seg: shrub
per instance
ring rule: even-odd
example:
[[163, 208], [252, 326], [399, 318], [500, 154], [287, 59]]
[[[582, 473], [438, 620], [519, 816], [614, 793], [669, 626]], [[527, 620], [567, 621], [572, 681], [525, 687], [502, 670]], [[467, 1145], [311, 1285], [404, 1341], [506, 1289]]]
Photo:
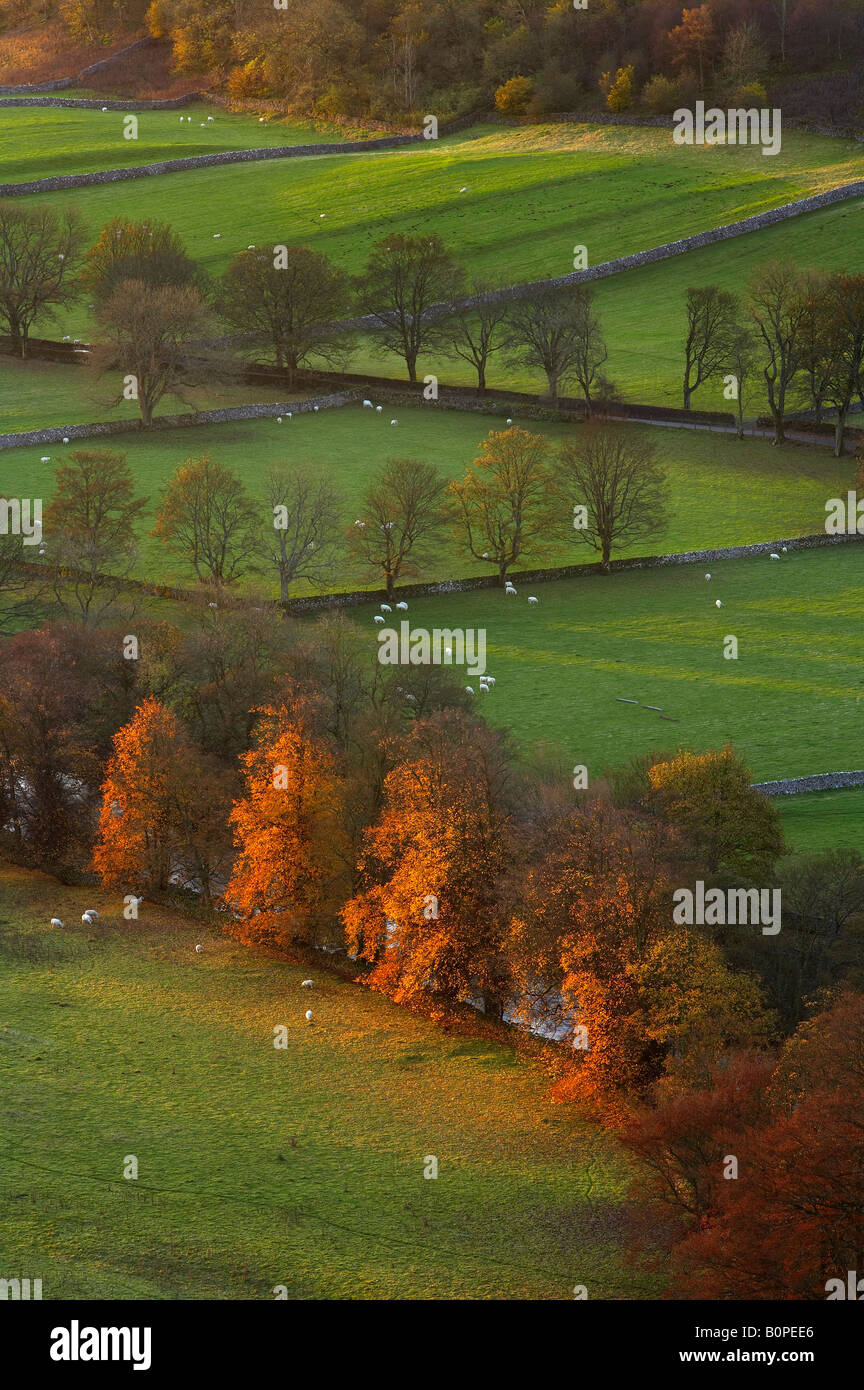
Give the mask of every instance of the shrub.
[[600, 85], [606, 94], [606, 101], [608, 109], [613, 112], [622, 112], [628, 110], [633, 105], [634, 97], [634, 89], [633, 85], [634, 69], [633, 64], [618, 69], [614, 79], [611, 79], [610, 73], [605, 73], [601, 76]]
[[520, 76], [510, 79], [495, 91], [495, 107], [502, 115], [518, 120], [524, 120], [527, 114], [528, 104], [534, 93], [534, 84], [532, 79]]
[[641, 95], [641, 102], [649, 112], [654, 115], [672, 114], [678, 106], [680, 98], [680, 90], [678, 84], [661, 73], [651, 78], [645, 86]]

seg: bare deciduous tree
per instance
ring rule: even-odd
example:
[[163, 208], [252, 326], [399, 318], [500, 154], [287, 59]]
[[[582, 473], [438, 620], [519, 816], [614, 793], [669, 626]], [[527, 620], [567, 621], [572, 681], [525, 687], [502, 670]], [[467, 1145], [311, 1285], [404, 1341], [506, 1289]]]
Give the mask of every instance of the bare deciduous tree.
[[720, 373], [728, 355], [728, 345], [735, 317], [736, 303], [734, 295], [713, 285], [688, 289], [686, 299], [687, 332], [685, 339], [685, 367], [683, 383], [683, 403], [686, 410], [690, 410], [692, 394], [707, 381]]
[[25, 358], [31, 328], [37, 317], [55, 318], [57, 305], [67, 303], [77, 296], [78, 290], [75, 281], [76, 262], [83, 244], [83, 235], [79, 215], [74, 208], [61, 213], [48, 206], [31, 207], [6, 201], [0, 204], [0, 319], [5, 325], [16, 353]]
[[792, 263], [775, 261], [759, 268], [751, 280], [749, 290], [751, 316], [768, 357], [763, 369], [769, 405], [775, 431], [774, 444], [782, 443], [784, 439], [784, 416], [789, 390], [801, 366], [802, 328], [807, 312], [807, 292], [805, 278], [799, 268]]
[[94, 374], [100, 378], [109, 373], [116, 374], [119, 383], [115, 403], [126, 398], [137, 399], [144, 427], [150, 427], [156, 406], [169, 393], [182, 398], [186, 389], [228, 377], [232, 369], [228, 358], [207, 350], [199, 341], [210, 324], [210, 314], [196, 289], [186, 286], [150, 286], [141, 281], [123, 281], [97, 311], [100, 339], [93, 349], [91, 363]]
[[270, 469], [267, 476], [267, 494], [270, 507], [272, 531], [268, 533], [267, 557], [279, 576], [281, 602], [288, 603], [292, 584], [301, 578], [317, 587], [325, 587], [333, 575], [340, 534], [338, 530], [338, 497], [328, 479], [315, 475], [311, 468], [290, 468], [281, 464]]
[[514, 426], [503, 432], [489, 432], [481, 451], [460, 482], [451, 482], [450, 488], [457, 501], [469, 549], [474, 558], [495, 566], [500, 584], [504, 584], [507, 572], [525, 552], [537, 546], [561, 514], [560, 504], [554, 494], [552, 472], [548, 464], [548, 443], [542, 436]]
[[245, 250], [236, 255], [226, 270], [217, 300], [218, 312], [239, 331], [262, 334], [272, 349], [277, 367], [287, 369], [292, 387], [298, 371], [311, 357], [330, 364], [343, 366], [349, 351], [347, 333], [338, 331], [336, 324], [350, 312], [349, 278], [323, 255], [304, 247], [292, 247]]
[[658, 465], [655, 446], [633, 430], [593, 425], [585, 428], [575, 443], [563, 445], [560, 457], [560, 487], [568, 502], [584, 506], [587, 513], [584, 526], [574, 527], [574, 537], [600, 552], [602, 567], [608, 568], [613, 546], [632, 542], [663, 533], [667, 519], [668, 488], [664, 474]]
[[243, 573], [256, 568], [260, 514], [251, 502], [242, 481], [227, 468], [207, 456], [188, 460], [180, 466], [163, 491], [153, 534], [192, 569], [199, 581], [220, 588], [237, 580]]
[[416, 381], [416, 365], [419, 354], [444, 333], [444, 317], [430, 312], [434, 307], [451, 302], [459, 296], [463, 287], [463, 271], [454, 261], [451, 253], [438, 235], [429, 234], [410, 237], [399, 235], [385, 237], [375, 246], [359, 283], [359, 305], [379, 326], [383, 347], [405, 358], [410, 381]]
[[432, 465], [413, 459], [391, 458], [366, 490], [361, 516], [347, 532], [349, 551], [365, 565], [368, 575], [382, 578], [388, 598], [392, 598], [396, 584], [402, 576], [417, 574], [428, 558], [431, 543], [441, 532], [446, 519], [446, 482]]
[[63, 610], [86, 622], [103, 615], [112, 606], [138, 554], [134, 527], [148, 499], [135, 496], [135, 483], [124, 454], [112, 451], [76, 450], [55, 471], [55, 489], [45, 517], [45, 547], [54, 570], [54, 593]]
[[509, 314], [511, 355], [515, 362], [545, 372], [550, 397], [556, 401], [561, 386], [568, 380], [578, 381], [590, 410], [592, 391], [601, 381], [599, 370], [608, 355], [597, 315], [593, 309], [592, 292], [588, 286], [578, 285], [570, 289], [539, 288], [512, 303]]
[[446, 318], [447, 345], [451, 354], [473, 365], [477, 373], [479, 392], [486, 391], [486, 375], [489, 359], [493, 351], [505, 342], [509, 305], [487, 284], [476, 282], [471, 289], [472, 306], [461, 307]]

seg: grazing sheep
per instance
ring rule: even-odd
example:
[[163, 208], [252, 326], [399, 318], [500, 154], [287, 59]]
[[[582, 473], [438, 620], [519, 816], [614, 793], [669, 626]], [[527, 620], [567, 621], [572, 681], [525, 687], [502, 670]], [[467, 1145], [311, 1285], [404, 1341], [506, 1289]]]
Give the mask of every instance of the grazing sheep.
[[465, 688], [466, 692], [471, 694], [474, 695], [474, 690], [471, 686], [466, 686]]
[[219, 239], [221, 238], [221, 234], [217, 233], [218, 234], [213, 234], [213, 238], [215, 239]]
[[95, 919], [99, 917], [98, 911], [94, 909], [86, 909], [84, 915], [89, 916]]
[[63, 437], [62, 441], [64, 445], [68, 445], [70, 441], [69, 437]]
[[465, 194], [468, 190], [467, 186], [465, 187], [464, 187], [459, 190], [460, 194]]
[[769, 557], [773, 560], [779, 560], [780, 558], [779, 554], [772, 552]]
[[382, 615], [375, 615], [374, 620], [376, 623], [383, 624], [385, 620]]
[[307, 1022], [311, 1022], [313, 1017], [312, 1010], [306, 1010], [305, 1017]]
[[108, 109], [107, 107], [103, 107], [102, 109], [101, 107], [102, 112], [104, 113], [108, 111]]
[[788, 549], [786, 546], [782, 546], [784, 547], [781, 547], [782, 553], [788, 553]]
[[207, 118], [207, 122], [212, 122], [216, 119], [211, 115], [210, 114]]
[[484, 677], [484, 678], [488, 686], [495, 686], [495, 678], [489, 676]]
[[277, 417], [277, 423], [282, 423], [283, 421], [283, 417]]
[[480, 693], [489, 693], [489, 689], [487, 685], [486, 685], [481, 682], [479, 686]]
[[398, 610], [407, 611], [409, 605], [404, 601], [396, 603], [396, 607]]
[[722, 602], [718, 599], [719, 600], [715, 601], [715, 605], [718, 609], [722, 607]]
[[50, 926], [57, 928], [63, 928], [64, 924], [62, 920], [56, 917], [52, 917], [50, 920]]
[[514, 587], [510, 586], [505, 588], [505, 594], [508, 595], [517, 596], [517, 591]]
[[392, 608], [390, 604], [382, 603], [380, 607], [382, 613], [384, 612], [388, 613], [392, 612]]
[[196, 953], [203, 953], [204, 947], [200, 944], [196, 944], [195, 949]]
[[307, 979], [301, 982], [301, 987], [306, 988], [313, 988], [313, 979]]
[[383, 409], [384, 408], [380, 405], [379, 405], [375, 407], [376, 413], [382, 413]]
[[43, 463], [49, 462], [50, 460], [50, 456], [42, 456], [40, 461]]
[[363, 400], [362, 404], [364, 408], [373, 408], [371, 400]]
[[507, 418], [506, 422], [507, 426], [512, 426], [513, 422], [512, 418]]
[[398, 420], [394, 418], [390, 422], [391, 426], [395, 426], [398, 425]]
[[528, 604], [537, 604], [540, 600], [534, 596], [528, 596]]
[[711, 579], [711, 574], [706, 572], [705, 577], [706, 581], [710, 581]]
[[314, 406], [313, 404], [313, 412], [318, 412], [320, 408], [316, 403]]

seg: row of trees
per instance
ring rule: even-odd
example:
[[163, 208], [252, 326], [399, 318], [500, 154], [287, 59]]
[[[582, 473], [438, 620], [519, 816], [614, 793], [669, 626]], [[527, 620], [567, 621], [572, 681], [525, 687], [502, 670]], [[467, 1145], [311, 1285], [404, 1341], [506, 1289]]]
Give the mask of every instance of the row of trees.
[[686, 291], [687, 325], [683, 387], [684, 408], [689, 410], [693, 393], [708, 381], [722, 377], [735, 387], [739, 438], [743, 431], [743, 407], [756, 379], [763, 381], [777, 444], [782, 442], [790, 401], [805, 406], [819, 425], [828, 406], [835, 411], [835, 455], [842, 456], [849, 412], [855, 402], [864, 409], [864, 275], [803, 270], [789, 262], [772, 262], [754, 272], [744, 299], [714, 284]]
[[[0, 203], [0, 314], [16, 352], [25, 357], [31, 327], [83, 292], [90, 296], [98, 327], [92, 365], [98, 376], [110, 372], [125, 380], [116, 397], [121, 400], [131, 377], [145, 426], [165, 394], [241, 371], [243, 364], [206, 341], [218, 329], [217, 319], [268, 350], [293, 387], [298, 369], [312, 363], [345, 366], [358, 330], [374, 333], [384, 349], [403, 358], [410, 382], [416, 382], [418, 358], [426, 353], [467, 361], [477, 373], [478, 390], [483, 391], [492, 354], [543, 373], [553, 400], [564, 385], [574, 385], [588, 403], [615, 390], [600, 372], [608, 354], [590, 286], [576, 286], [565, 294], [540, 289], [513, 302], [481, 281], [472, 284], [438, 235], [386, 236], [374, 247], [363, 275], [351, 278], [322, 254], [302, 246], [251, 247], [235, 254], [220, 282], [211, 284], [186, 252], [178, 236], [165, 224], [113, 218], [83, 257], [83, 231], [77, 213]], [[359, 324], [348, 317], [355, 312], [366, 318]]]
[[[613, 547], [662, 533], [667, 521], [668, 488], [653, 444], [634, 431], [588, 425], [554, 453], [547, 437], [516, 427], [490, 433], [462, 479], [449, 482], [433, 465], [411, 458], [389, 458], [368, 483], [356, 520], [346, 528], [338, 487], [311, 466], [273, 465], [265, 476], [266, 507], [255, 501], [237, 474], [207, 455], [181, 463], [162, 492], [152, 532], [196, 581], [219, 591], [250, 574], [276, 573], [281, 602], [287, 602], [299, 581], [319, 590], [335, 583], [346, 558], [357, 576], [380, 583], [392, 598], [397, 584], [439, 561], [448, 540], [462, 544], [474, 559], [492, 568], [502, 586], [511, 568], [528, 556], [549, 558], [573, 537], [593, 548], [607, 567]], [[98, 621], [113, 608], [137, 558], [136, 529], [149, 498], [136, 495], [136, 483], [124, 454], [107, 450], [77, 450], [56, 467], [53, 497], [45, 512], [39, 556], [46, 559], [56, 603], [84, 621]], [[23, 536], [0, 537], [0, 590], [12, 604], [17, 590], [35, 577]], [[35, 601], [33, 590], [20, 601]]]

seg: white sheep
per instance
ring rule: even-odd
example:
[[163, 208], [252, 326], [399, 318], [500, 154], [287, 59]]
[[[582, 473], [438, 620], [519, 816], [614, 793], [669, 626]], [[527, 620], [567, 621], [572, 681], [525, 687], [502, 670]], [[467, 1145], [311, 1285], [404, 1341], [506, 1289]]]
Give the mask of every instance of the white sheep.
[[374, 621], [379, 624], [383, 624], [385, 620], [383, 616], [375, 614]]
[[460, 194], [465, 194], [468, 190], [467, 186], [465, 187], [464, 187], [459, 190]]
[[50, 456], [42, 456], [40, 461], [43, 463], [46, 463], [50, 461]]
[[247, 247], [248, 250], [256, 249], [256, 248], [255, 244], [249, 244]]
[[398, 420], [394, 418], [390, 422], [391, 426], [395, 426], [398, 425]]
[[196, 953], [203, 953], [204, 947], [200, 944], [196, 944], [195, 949]]
[[517, 591], [514, 587], [510, 586], [505, 588], [505, 595], [510, 596], [517, 596]]
[[373, 404], [369, 399], [364, 399], [362, 403], [363, 408], [373, 408]]
[[314, 406], [313, 404], [313, 412], [318, 412], [320, 408], [316, 403]]
[[305, 1013], [305, 1018], [307, 1022], [311, 1022], [313, 1017], [312, 1010], [307, 1010]]
[[380, 405], [379, 405], [375, 407], [376, 413], [382, 413], [383, 409], [384, 408]]
[[219, 239], [221, 238], [221, 234], [217, 233], [213, 235], [213, 239]]
[[301, 982], [301, 987], [306, 988], [313, 988], [313, 979], [307, 979]]
[[283, 421], [283, 417], [277, 417], [277, 423], [280, 423], [280, 425]]
[[94, 909], [86, 909], [84, 915], [96, 919], [99, 917], [98, 911]]
[[50, 926], [57, 928], [63, 928], [64, 924], [62, 920], [56, 917], [52, 917], [50, 920]]
[[718, 609], [722, 607], [722, 602], [718, 599], [715, 603], [715, 605]]
[[409, 605], [404, 601], [396, 603], [396, 607], [398, 610], [407, 611]]
[[484, 678], [488, 686], [495, 686], [495, 677], [487, 676]]
[[489, 689], [487, 685], [486, 685], [481, 682], [479, 687], [480, 693], [489, 693]]
[[465, 688], [466, 692], [471, 694], [474, 695], [474, 689], [470, 686], [466, 686]]
[[535, 596], [528, 596], [528, 604], [537, 604], [540, 600]]
[[772, 552], [769, 557], [773, 560], [779, 560], [780, 558], [779, 554]]
[[705, 576], [706, 581], [710, 581], [712, 577], [710, 573], [706, 573]]
[[68, 445], [70, 441], [69, 437], [63, 437], [62, 441], [64, 445]]
[[388, 613], [392, 612], [392, 608], [390, 604], [382, 603], [380, 607], [382, 613], [384, 612]]
[[506, 421], [507, 426], [512, 426], [513, 422], [512, 418], [507, 418]]
[[210, 115], [208, 115], [207, 119], [208, 123], [213, 121], [215, 120], [214, 116]]
[[782, 546], [784, 547], [781, 547], [782, 553], [788, 553], [788, 549], [786, 546]]

